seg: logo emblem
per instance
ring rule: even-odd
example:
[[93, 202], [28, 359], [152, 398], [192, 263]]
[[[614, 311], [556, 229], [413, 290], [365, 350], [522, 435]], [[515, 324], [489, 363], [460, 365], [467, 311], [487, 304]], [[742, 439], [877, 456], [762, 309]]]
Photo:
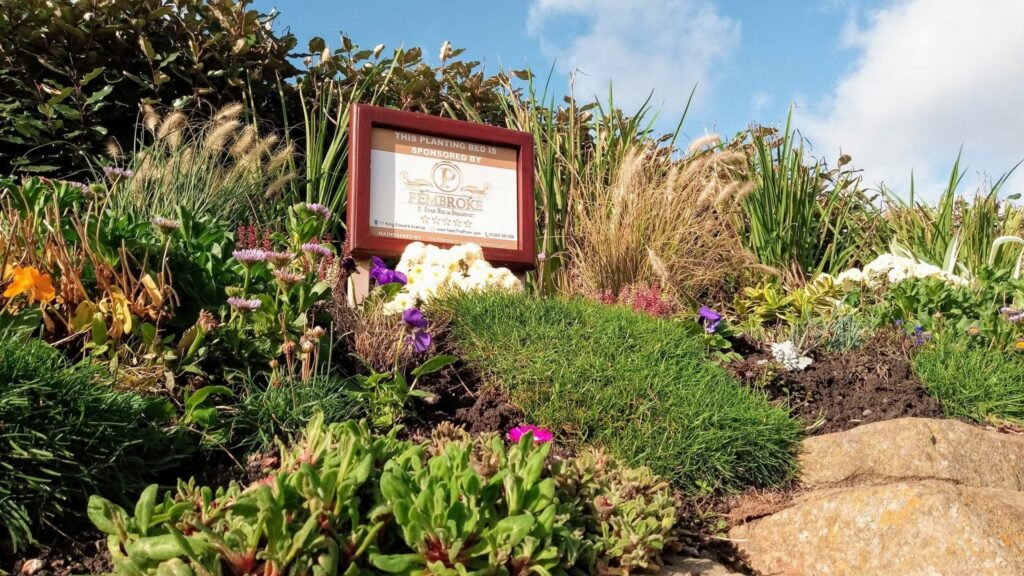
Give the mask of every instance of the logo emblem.
[[434, 185], [440, 190], [449, 193], [457, 191], [462, 185], [462, 173], [458, 166], [450, 162], [437, 162], [432, 169], [432, 177]]

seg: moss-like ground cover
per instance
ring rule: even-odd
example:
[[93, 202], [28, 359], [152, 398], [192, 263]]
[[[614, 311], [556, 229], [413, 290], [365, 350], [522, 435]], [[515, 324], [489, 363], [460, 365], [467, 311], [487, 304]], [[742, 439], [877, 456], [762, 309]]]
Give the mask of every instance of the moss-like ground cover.
[[558, 440], [574, 446], [600, 444], [630, 463], [647, 465], [673, 479], [681, 489], [738, 489], [746, 485], [767, 486], [787, 480], [795, 470], [794, 449], [801, 436], [801, 427], [784, 408], [772, 406], [763, 395], [744, 387], [723, 369], [708, 360], [701, 341], [674, 322], [584, 300], [536, 300], [508, 294], [476, 294], [454, 297], [444, 304], [450, 314], [452, 342], [460, 354], [491, 384], [503, 386], [532, 423], [553, 427], [561, 436]]

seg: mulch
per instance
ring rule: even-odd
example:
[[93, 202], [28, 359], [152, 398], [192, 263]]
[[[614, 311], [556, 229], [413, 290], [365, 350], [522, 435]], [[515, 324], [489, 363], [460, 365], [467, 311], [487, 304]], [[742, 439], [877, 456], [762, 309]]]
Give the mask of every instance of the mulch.
[[768, 351], [754, 351], [741, 361], [730, 364], [728, 368], [749, 386], [763, 387], [774, 400], [788, 405], [793, 415], [808, 423], [808, 434], [815, 435], [847, 430], [858, 425], [904, 417], [942, 418], [943, 412], [940, 403], [928, 393], [914, 373], [905, 340], [894, 334], [880, 334], [859, 348], [845, 352], [830, 353], [824, 352], [812, 353], [813, 363], [803, 371], [779, 372], [766, 380], [764, 375], [772, 358]]

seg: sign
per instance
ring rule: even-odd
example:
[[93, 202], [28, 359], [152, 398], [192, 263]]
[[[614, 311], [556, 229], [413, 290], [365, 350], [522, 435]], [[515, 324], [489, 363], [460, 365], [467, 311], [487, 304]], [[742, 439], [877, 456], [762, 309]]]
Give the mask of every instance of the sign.
[[397, 257], [408, 243], [418, 241], [443, 247], [472, 242], [482, 246], [486, 258], [494, 264], [521, 269], [534, 265], [533, 142], [530, 134], [495, 127], [358, 104], [352, 113], [348, 221], [352, 252], [359, 256]]

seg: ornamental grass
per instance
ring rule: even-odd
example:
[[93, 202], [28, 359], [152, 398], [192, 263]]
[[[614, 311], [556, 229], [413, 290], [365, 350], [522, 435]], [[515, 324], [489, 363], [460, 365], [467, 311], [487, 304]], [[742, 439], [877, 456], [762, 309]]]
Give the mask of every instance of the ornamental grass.
[[732, 147], [706, 149], [702, 146], [681, 161], [674, 161], [661, 149], [637, 146], [627, 154], [609, 182], [602, 178], [585, 178], [569, 191], [573, 208], [573, 223], [567, 244], [568, 262], [567, 287], [571, 293], [591, 294], [618, 293], [631, 284], [658, 284], [670, 295], [696, 301], [724, 299], [729, 279], [736, 279], [752, 261], [746, 254], [730, 216], [751, 188], [743, 179], [747, 156]]

